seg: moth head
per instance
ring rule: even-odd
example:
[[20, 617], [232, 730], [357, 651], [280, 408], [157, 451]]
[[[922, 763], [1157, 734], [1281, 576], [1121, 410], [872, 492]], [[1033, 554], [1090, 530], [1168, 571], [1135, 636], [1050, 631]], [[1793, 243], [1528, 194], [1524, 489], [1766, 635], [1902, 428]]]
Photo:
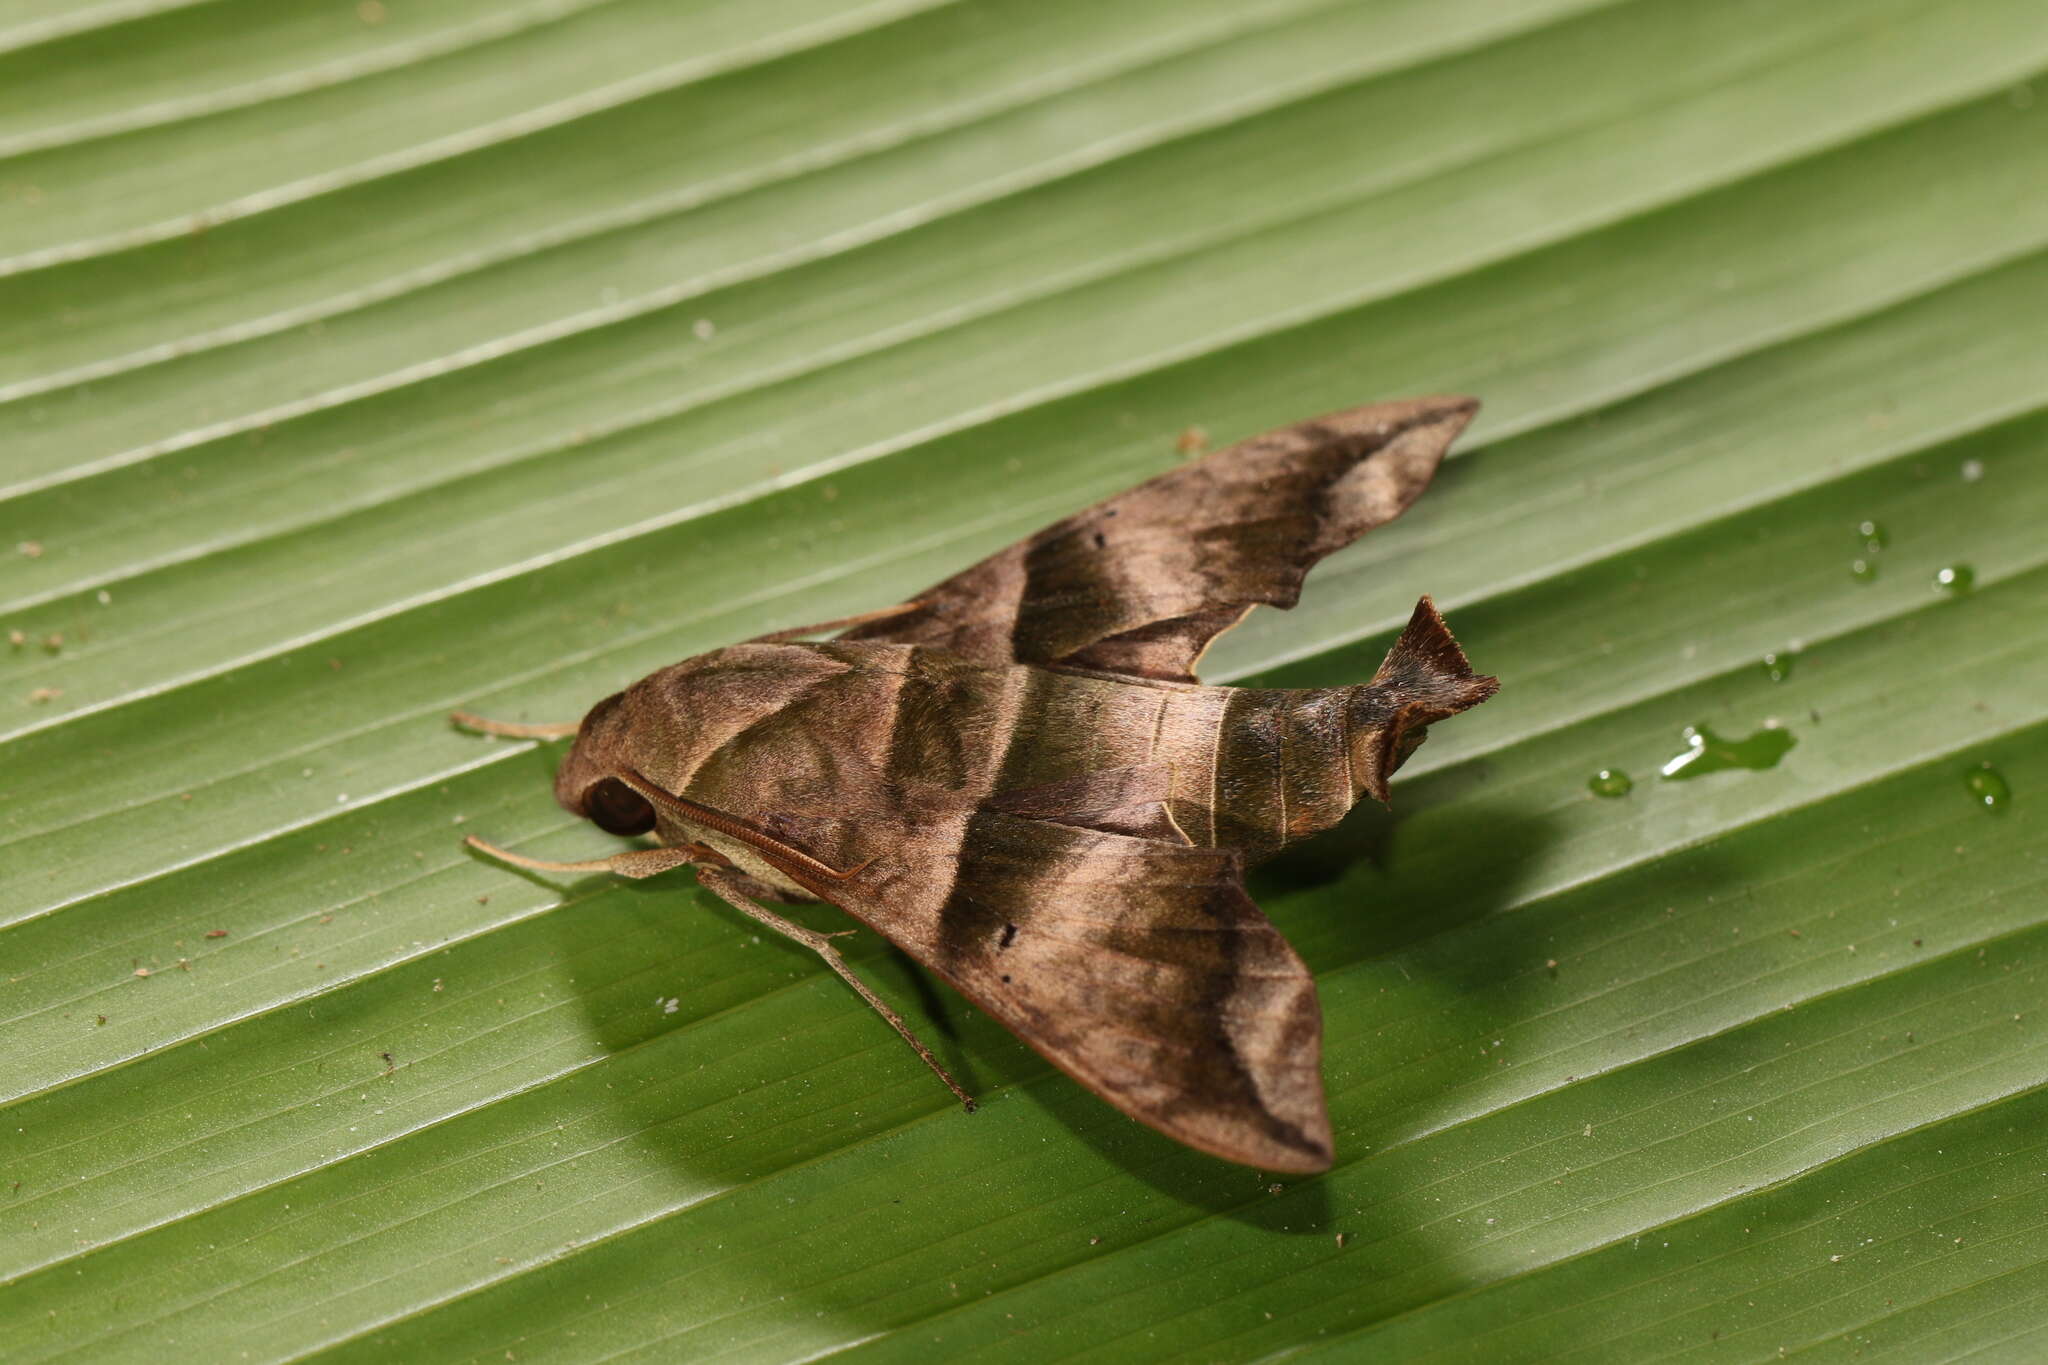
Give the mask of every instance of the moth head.
[[574, 815], [588, 819], [608, 833], [624, 837], [643, 835], [656, 828], [654, 805], [619, 774], [633, 768], [625, 693], [617, 693], [599, 702], [583, 719], [574, 744], [555, 775], [555, 794], [560, 805]]

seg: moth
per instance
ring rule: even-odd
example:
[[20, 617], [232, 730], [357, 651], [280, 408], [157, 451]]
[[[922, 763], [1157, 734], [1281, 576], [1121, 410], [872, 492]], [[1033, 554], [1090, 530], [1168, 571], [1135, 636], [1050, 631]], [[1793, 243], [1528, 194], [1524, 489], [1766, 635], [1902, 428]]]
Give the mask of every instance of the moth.
[[1427, 596], [1370, 682], [1307, 690], [1209, 687], [1195, 677], [1206, 646], [1258, 605], [1291, 607], [1314, 563], [1403, 511], [1423, 490], [1478, 405], [1468, 398], [1432, 397], [1357, 407], [1284, 428], [1197, 459], [1057, 522], [899, 605], [854, 618], [768, 634], [675, 663], [598, 702], [577, 725], [524, 725], [455, 713], [462, 726], [505, 736], [576, 739], [554, 778], [559, 804], [616, 837], [652, 836], [654, 844], [580, 863], [536, 860], [469, 838], [471, 847], [519, 868], [646, 877], [689, 864], [702, 886], [754, 919], [816, 952], [894, 1028], [971, 1111], [973, 1102], [906, 1025], [843, 961], [831, 940], [774, 912], [766, 902], [826, 901], [899, 946], [1071, 1076], [1125, 1113], [1198, 1150], [1275, 1173], [1327, 1170], [1333, 1149], [1320, 1072], [1321, 1018], [1311, 973], [1246, 892], [1245, 868], [1336, 824], [1362, 795], [1386, 802], [1389, 778], [1436, 723], [1488, 698], [1498, 681], [1475, 673]]

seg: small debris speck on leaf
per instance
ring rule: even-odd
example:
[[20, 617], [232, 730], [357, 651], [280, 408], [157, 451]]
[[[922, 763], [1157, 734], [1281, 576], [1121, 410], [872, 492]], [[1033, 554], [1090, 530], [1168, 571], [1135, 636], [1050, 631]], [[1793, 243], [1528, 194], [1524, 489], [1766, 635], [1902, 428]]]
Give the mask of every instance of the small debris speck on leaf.
[[206, 932], [204, 937], [208, 939], [217, 939], [227, 937], [229, 932], [225, 929], [214, 929]]

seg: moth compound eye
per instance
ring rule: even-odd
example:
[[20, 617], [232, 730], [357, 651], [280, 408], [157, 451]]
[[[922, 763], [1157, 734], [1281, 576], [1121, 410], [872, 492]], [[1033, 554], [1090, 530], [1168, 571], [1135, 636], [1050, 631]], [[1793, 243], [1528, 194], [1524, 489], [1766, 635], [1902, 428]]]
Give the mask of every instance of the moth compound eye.
[[647, 833], [655, 827], [656, 819], [653, 807], [645, 798], [617, 778], [606, 778], [587, 791], [584, 799], [585, 813], [600, 829], [617, 836], [633, 836]]

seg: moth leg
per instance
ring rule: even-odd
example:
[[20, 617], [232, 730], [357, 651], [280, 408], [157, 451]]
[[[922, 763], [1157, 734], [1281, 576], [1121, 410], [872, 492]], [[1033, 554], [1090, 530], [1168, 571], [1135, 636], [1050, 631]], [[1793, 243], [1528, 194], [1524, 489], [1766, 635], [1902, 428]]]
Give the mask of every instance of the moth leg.
[[705, 844], [694, 842], [687, 846], [695, 852], [694, 864], [701, 868], [714, 866], [739, 894], [756, 901], [768, 901], [787, 904], [817, 903], [815, 898], [772, 885], [738, 868], [723, 854]]
[[807, 894], [772, 885], [736, 868], [728, 867], [723, 874], [733, 882], [736, 889], [753, 900], [785, 904], [818, 904], [817, 898]]
[[838, 935], [816, 933], [753, 902], [725, 869], [700, 865], [696, 870], [700, 883], [749, 917], [819, 954], [826, 964], [892, 1026], [971, 1114], [977, 1108], [974, 1099], [954, 1080], [928, 1048], [911, 1031], [900, 1016], [849, 969], [830, 940]]
[[562, 862], [536, 859], [500, 848], [474, 835], [465, 836], [465, 844], [503, 863], [532, 870], [550, 872], [608, 872], [637, 879], [644, 878], [699, 860], [707, 850], [698, 845], [637, 849], [599, 859], [571, 862]]

